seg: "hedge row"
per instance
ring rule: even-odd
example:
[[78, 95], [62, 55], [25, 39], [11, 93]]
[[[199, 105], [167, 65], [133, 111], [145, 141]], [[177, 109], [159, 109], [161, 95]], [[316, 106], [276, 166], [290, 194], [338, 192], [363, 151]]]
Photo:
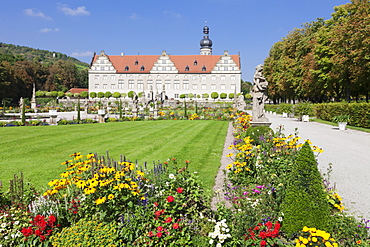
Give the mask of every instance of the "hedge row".
[[370, 128], [370, 103], [324, 103], [320, 104], [314, 104], [315, 113], [316, 117], [320, 119], [328, 121], [332, 121], [333, 117], [341, 115], [346, 115], [350, 116], [350, 120], [348, 124], [352, 126], [367, 128]]

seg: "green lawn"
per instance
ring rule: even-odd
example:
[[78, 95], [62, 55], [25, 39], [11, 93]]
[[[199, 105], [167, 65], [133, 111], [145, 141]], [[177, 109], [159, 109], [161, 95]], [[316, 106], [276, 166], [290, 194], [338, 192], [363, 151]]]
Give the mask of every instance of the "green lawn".
[[197, 172], [208, 189], [212, 188], [219, 165], [227, 130], [228, 122], [222, 121], [144, 121], [142, 122], [127, 122], [96, 124], [48, 126], [5, 127], [0, 129], [0, 168], [1, 172], [0, 178], [3, 182], [3, 187], [8, 188], [8, 181], [16, 174], [23, 172], [25, 179], [39, 188], [47, 186], [47, 182], [54, 178], [58, 178], [60, 173], [66, 168], [59, 164], [70, 158], [69, 155], [76, 152], [81, 152], [82, 154], [95, 153], [99, 155], [105, 155], [107, 150], [112, 158], [116, 160], [120, 160], [120, 155], [124, 155], [132, 161], [138, 161], [139, 165], [147, 161], [149, 165], [159, 160], [164, 161], [170, 158], [176, 158], [181, 163], [190, 160], [190, 169]]

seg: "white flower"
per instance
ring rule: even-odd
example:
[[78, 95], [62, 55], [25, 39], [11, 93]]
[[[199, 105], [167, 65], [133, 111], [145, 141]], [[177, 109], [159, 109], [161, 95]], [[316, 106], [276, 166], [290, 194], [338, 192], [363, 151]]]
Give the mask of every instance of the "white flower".
[[222, 246], [221, 243], [217, 243], [216, 246], [217, 247], [221, 247]]
[[15, 221], [14, 224], [14, 225], [18, 225], [19, 223], [19, 221]]
[[171, 179], [175, 179], [176, 178], [174, 174], [169, 174], [169, 178]]
[[208, 243], [212, 245], [214, 241], [215, 240], [211, 239], [208, 241], [210, 242]]
[[5, 228], [7, 224], [6, 223], [2, 223], [1, 226], [3, 228]]
[[282, 217], [278, 217], [278, 221], [282, 222], [283, 220], [283, 218]]

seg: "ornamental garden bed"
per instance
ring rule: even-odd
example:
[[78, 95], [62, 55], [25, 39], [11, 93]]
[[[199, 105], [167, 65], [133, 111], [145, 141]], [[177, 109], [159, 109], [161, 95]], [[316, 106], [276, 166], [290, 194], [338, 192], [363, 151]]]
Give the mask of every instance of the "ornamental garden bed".
[[[241, 114], [234, 118], [235, 141], [231, 147], [236, 153], [228, 155], [234, 159], [228, 167], [228, 179], [225, 183], [225, 195], [220, 195], [230, 202], [230, 208], [220, 203], [216, 211], [211, 210], [209, 204], [211, 196], [204, 187], [203, 182], [206, 172], [194, 173], [192, 169], [193, 161], [181, 160], [174, 158], [157, 163], [152, 167], [138, 166], [124, 157], [113, 159], [114, 155], [99, 156], [87, 153], [74, 153], [61, 164], [63, 171], [48, 182], [48, 188], [39, 193], [24, 185], [21, 178], [13, 179], [10, 191], [1, 195], [2, 215], [0, 221], [2, 229], [0, 235], [6, 245], [41, 246], [65, 246], [74, 244], [84, 246], [282, 246], [369, 246], [367, 219], [359, 221], [345, 213], [340, 197], [333, 189], [330, 183], [330, 173], [322, 177], [318, 171], [314, 153], [321, 153], [321, 149], [312, 145], [309, 141], [302, 141], [295, 135], [286, 136], [267, 130], [260, 130], [265, 134], [252, 136], [246, 134], [250, 128], [248, 115]], [[200, 143], [199, 150], [208, 143]]]

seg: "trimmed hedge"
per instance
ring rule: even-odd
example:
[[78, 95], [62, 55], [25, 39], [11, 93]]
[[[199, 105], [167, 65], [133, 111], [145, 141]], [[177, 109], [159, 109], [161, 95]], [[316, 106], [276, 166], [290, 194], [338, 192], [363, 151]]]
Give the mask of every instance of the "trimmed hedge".
[[366, 128], [370, 128], [370, 103], [348, 103], [342, 102], [344, 103], [329, 103], [315, 104], [314, 106], [315, 110], [315, 114], [317, 118], [328, 121], [332, 121], [333, 117], [341, 115], [349, 115], [350, 117], [349, 125], [353, 126]]

